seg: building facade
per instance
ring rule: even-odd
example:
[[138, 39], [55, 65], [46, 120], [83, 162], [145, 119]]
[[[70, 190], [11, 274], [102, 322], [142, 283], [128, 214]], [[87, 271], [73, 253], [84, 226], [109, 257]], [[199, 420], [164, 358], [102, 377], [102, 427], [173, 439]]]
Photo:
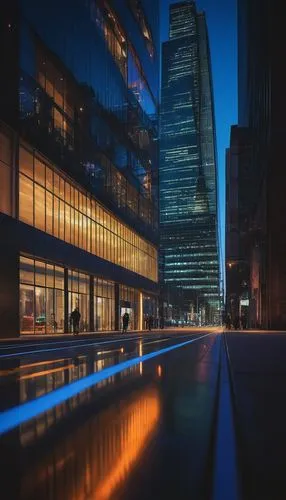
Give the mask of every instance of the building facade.
[[2, 337], [14, 337], [20, 334], [43, 334], [70, 332], [70, 314], [77, 306], [81, 314], [80, 331], [107, 331], [120, 329], [120, 318], [126, 309], [130, 314], [132, 329], [142, 329], [144, 314], [157, 315], [158, 273], [158, 104], [159, 82], [159, 6], [157, 1], [145, 0], [93, 0], [51, 1], [45, 7], [30, 0], [12, 0], [7, 7], [1, 7], [1, 65], [5, 70], [1, 83], [0, 120], [0, 227], [1, 234], [0, 309]]
[[250, 170], [251, 148], [251, 140], [248, 128], [232, 126], [230, 140], [230, 146], [226, 153], [226, 249], [225, 253], [226, 259], [226, 287], [227, 291], [226, 302], [226, 310], [231, 318], [232, 324], [236, 324], [239, 317], [243, 326], [249, 326], [250, 316], [250, 297], [249, 288], [250, 284], [249, 267], [249, 247], [251, 239], [248, 231], [249, 225], [249, 198], [251, 194], [251, 177]]
[[285, 262], [286, 240], [286, 226], [284, 214], [286, 207], [285, 191], [284, 146], [284, 118], [286, 107], [285, 88], [285, 78], [283, 70], [283, 64], [286, 42], [282, 34], [284, 27], [284, 15], [279, 16], [267, 0], [260, 1], [238, 0], [238, 91], [239, 127], [248, 127], [251, 138], [251, 154], [249, 162], [250, 182], [251, 187], [247, 201], [249, 216], [248, 232], [250, 237], [249, 256], [250, 278], [251, 326], [267, 328], [286, 328], [286, 266]]
[[164, 294], [163, 300], [172, 310], [173, 319], [197, 323], [215, 324], [219, 317], [219, 272], [216, 147], [213, 97], [209, 44], [205, 15], [197, 11], [195, 3], [190, 1], [170, 5], [170, 21], [169, 40], [163, 44], [162, 55], [162, 81], [160, 147], [160, 245]]

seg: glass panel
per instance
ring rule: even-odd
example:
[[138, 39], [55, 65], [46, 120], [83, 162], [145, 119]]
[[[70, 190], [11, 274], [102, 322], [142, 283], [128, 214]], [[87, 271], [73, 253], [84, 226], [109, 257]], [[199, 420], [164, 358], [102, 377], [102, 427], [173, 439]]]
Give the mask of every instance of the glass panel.
[[23, 147], [20, 147], [19, 154], [19, 167], [20, 171], [32, 179], [33, 179], [33, 155]]
[[55, 193], [58, 197], [60, 193], [59, 184], [59, 178], [58, 174], [54, 173], [54, 195]]
[[46, 191], [46, 232], [50, 234], [53, 234], [53, 196], [50, 192]]
[[55, 332], [55, 325], [54, 304], [54, 290], [52, 289], [47, 288], [46, 291], [46, 333], [50, 333], [50, 334]]
[[61, 199], [60, 201], [60, 210], [59, 227], [59, 238], [63, 240], [64, 240], [65, 219], [65, 205], [63, 201]]
[[70, 241], [70, 231], [71, 233], [70, 220], [71, 219], [70, 210], [71, 210], [69, 205], [65, 204], [65, 240], [68, 244]]
[[80, 324], [80, 331], [88, 331], [89, 327], [89, 295], [79, 294], [79, 311], [81, 315]]
[[54, 310], [55, 318], [55, 331], [59, 332], [64, 332], [64, 291], [59, 290], [55, 290], [55, 312]]
[[35, 190], [35, 226], [39, 229], [43, 231], [45, 231], [45, 190], [41, 187], [37, 185], [34, 186]]
[[35, 332], [43, 334], [46, 330], [46, 305], [45, 288], [37, 287], [35, 287]]
[[25, 283], [34, 284], [34, 260], [26, 258], [21, 256], [20, 259], [20, 282]]
[[55, 288], [62, 289], [63, 291], [64, 287], [64, 268], [63, 268], [56, 266], [55, 267]]
[[102, 301], [103, 299], [101, 297], [97, 297], [97, 302], [96, 315], [96, 319], [95, 323], [96, 327], [96, 330], [102, 330], [102, 315], [103, 305]]
[[45, 286], [46, 265], [44, 262], [39, 261], [35, 261], [35, 283], [36, 285]]
[[52, 288], [54, 288], [54, 266], [49, 264], [47, 264], [46, 267], [46, 286]]
[[35, 182], [36, 182], [44, 187], [45, 187], [45, 164], [37, 158], [35, 158], [35, 162], [34, 177]]
[[59, 237], [59, 200], [58, 198], [54, 196], [53, 199], [54, 208], [53, 217], [53, 233], [55, 237]]
[[28, 179], [20, 173], [19, 186], [19, 216], [20, 220], [28, 224], [33, 225], [33, 185], [32, 181]]
[[85, 294], [89, 293], [89, 276], [81, 273], [79, 275], [79, 292], [81, 293], [85, 293]]
[[46, 167], [46, 187], [49, 191], [53, 192], [53, 172], [50, 168]]
[[11, 174], [11, 168], [3, 163], [0, 162], [0, 212], [4, 213], [11, 216], [12, 210], [12, 197]]
[[34, 287], [22, 284], [20, 284], [20, 332], [23, 334], [27, 334], [34, 333]]

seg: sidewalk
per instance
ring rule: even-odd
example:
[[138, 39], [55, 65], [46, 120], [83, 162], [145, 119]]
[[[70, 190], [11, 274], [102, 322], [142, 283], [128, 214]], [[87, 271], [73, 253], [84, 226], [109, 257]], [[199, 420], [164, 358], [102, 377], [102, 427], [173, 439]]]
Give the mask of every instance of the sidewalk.
[[[76, 337], [71, 333], [66, 333], [56, 334], [58, 333], [50, 334], [40, 334], [22, 335], [16, 338], [0, 338], [0, 344], [13, 343], [22, 343], [34, 341], [39, 341], [52, 340], [56, 342], [61, 340], [62, 341], [70, 338], [79, 339], [83, 339], [93, 337], [103, 337], [113, 335], [122, 335], [122, 332], [118, 330], [114, 330], [110, 331], [105, 331], [85, 332], [79, 333]], [[152, 329], [151, 332], [148, 330], [134, 330], [126, 332], [124, 335], [143, 333], [155, 333], [165, 331], [160, 329]]]

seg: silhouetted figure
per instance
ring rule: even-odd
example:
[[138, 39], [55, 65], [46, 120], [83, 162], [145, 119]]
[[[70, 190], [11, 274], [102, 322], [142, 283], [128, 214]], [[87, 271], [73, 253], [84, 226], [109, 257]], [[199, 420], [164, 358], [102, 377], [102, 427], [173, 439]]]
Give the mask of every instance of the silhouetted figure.
[[146, 315], [145, 320], [145, 329], [148, 330], [149, 328], [149, 317], [150, 316]]
[[125, 312], [122, 318], [122, 322], [123, 328], [122, 333], [126, 333], [128, 328], [129, 320], [129, 314], [126, 312]]
[[160, 318], [160, 329], [163, 329], [164, 327], [164, 318], [162, 315]]
[[150, 332], [153, 327], [154, 322], [153, 317], [152, 315], [149, 316], [148, 327], [148, 328]]
[[231, 328], [231, 319], [229, 313], [226, 317], [225, 323], [226, 325], [226, 327], [229, 331]]
[[240, 321], [239, 316], [236, 316], [235, 318], [234, 325], [234, 329], [237, 330], [240, 328]]
[[245, 315], [242, 315], [241, 318], [241, 327], [244, 329], [248, 328], [247, 327], [247, 319]]
[[79, 331], [79, 327], [81, 315], [77, 306], [71, 314], [70, 319], [72, 325], [73, 335], [78, 335]]

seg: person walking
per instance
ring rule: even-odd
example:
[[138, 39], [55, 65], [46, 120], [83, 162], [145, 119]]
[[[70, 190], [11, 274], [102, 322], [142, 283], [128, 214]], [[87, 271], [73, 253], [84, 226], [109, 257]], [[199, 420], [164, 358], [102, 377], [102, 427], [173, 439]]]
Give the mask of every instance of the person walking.
[[151, 315], [149, 316], [148, 327], [148, 328], [150, 332], [153, 327], [154, 319], [153, 321], [153, 316]]
[[128, 329], [129, 321], [129, 314], [126, 312], [125, 312], [122, 318], [122, 322], [123, 328], [122, 333], [126, 333]]
[[71, 314], [70, 318], [72, 326], [73, 334], [74, 335], [78, 335], [81, 315], [78, 307], [76, 307]]

